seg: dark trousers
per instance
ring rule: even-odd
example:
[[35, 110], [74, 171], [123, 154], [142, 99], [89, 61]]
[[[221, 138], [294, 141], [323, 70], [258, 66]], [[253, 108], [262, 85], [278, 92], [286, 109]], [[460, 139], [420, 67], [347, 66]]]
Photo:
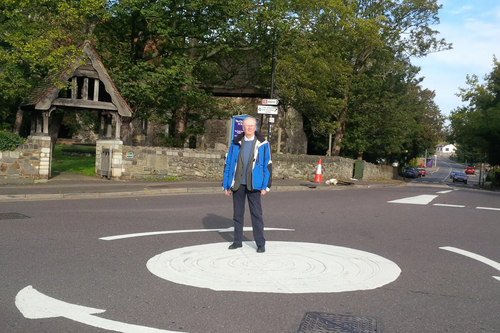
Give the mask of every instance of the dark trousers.
[[233, 215], [234, 229], [234, 242], [240, 244], [242, 243], [244, 219], [245, 207], [245, 198], [248, 198], [248, 202], [250, 210], [254, 239], [257, 246], [265, 246], [265, 240], [263, 232], [264, 230], [264, 224], [262, 215], [261, 196], [260, 191], [249, 191], [245, 185], [240, 185], [237, 191], [233, 192], [233, 205], [234, 211]]

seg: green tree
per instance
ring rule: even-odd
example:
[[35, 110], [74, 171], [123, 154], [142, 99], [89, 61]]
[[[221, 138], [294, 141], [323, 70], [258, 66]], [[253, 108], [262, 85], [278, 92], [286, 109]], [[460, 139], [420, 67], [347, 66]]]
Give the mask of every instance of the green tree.
[[485, 84], [480, 84], [477, 75], [467, 76], [467, 82], [468, 88], [461, 88], [457, 95], [461, 97], [463, 102], [467, 102], [468, 105], [456, 109], [450, 114], [451, 132], [450, 140], [458, 144], [458, 149], [457, 153], [463, 161], [474, 162], [481, 162], [486, 158], [489, 163], [495, 165], [500, 164], [500, 126], [500, 63], [494, 56], [493, 63], [493, 69], [491, 73], [485, 76]]
[[145, 120], [160, 121], [170, 125], [178, 144], [182, 144], [187, 135], [203, 133], [205, 120], [213, 118], [227, 116], [218, 106], [204, 86], [221, 85], [228, 81], [247, 60], [241, 50], [248, 44], [239, 28], [242, 23], [240, 18], [245, 16], [248, 1], [241, 0], [225, 1], [200, 0], [190, 1], [159, 0], [161, 1], [127, 0], [111, 3], [112, 19], [97, 27], [96, 32], [98, 39], [97, 49], [121, 92], [134, 109], [134, 116]]
[[[360, 118], [363, 113], [357, 112], [361, 106], [367, 107], [365, 96], [370, 95], [372, 87], [382, 95], [378, 97], [390, 103], [392, 91], [381, 92], [375, 85], [381, 85], [389, 88], [391, 84], [384, 84], [383, 80], [399, 79], [410, 83], [412, 78], [404, 75], [409, 66], [409, 58], [424, 56], [430, 52], [450, 48], [448, 44], [436, 38], [437, 32], [429, 27], [438, 22], [437, 14], [439, 7], [435, 0], [429, 1], [418, 0], [410, 1], [338, 1], [332, 0], [319, 3], [296, 1], [300, 23], [280, 49], [280, 61], [278, 65], [278, 88], [285, 101], [302, 113], [311, 125], [311, 132], [324, 136], [333, 133], [335, 137], [332, 154], [339, 155], [347, 132], [351, 130], [346, 127], [351, 118], [351, 124], [359, 123], [362, 118], [366, 122], [378, 122], [370, 118], [374, 109], [365, 110], [364, 117]], [[357, 134], [351, 133], [350, 149], [365, 150], [364, 143], [356, 139]], [[386, 111], [398, 111], [394, 108], [382, 108]], [[357, 87], [364, 87], [369, 89], [364, 91]], [[360, 146], [355, 148], [356, 141]]]
[[22, 118], [22, 111], [19, 107], [22, 101], [43, 78], [51, 75], [58, 74], [74, 59], [76, 47], [89, 37], [97, 23], [106, 17], [105, 0], [70, 0], [62, 1], [40, 0], [11, 0], [0, 2], [0, 69], [0, 106], [1, 126], [5, 128], [14, 127], [14, 132], [19, 133], [19, 129]]

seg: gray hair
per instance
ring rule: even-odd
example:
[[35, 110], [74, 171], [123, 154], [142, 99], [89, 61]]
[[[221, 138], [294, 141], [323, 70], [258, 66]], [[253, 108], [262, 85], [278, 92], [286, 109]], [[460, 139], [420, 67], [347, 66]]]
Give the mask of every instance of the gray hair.
[[248, 119], [253, 120], [255, 126], [256, 124], [257, 126], [257, 119], [255, 117], [249, 116], [245, 118], [243, 122], [243, 126]]

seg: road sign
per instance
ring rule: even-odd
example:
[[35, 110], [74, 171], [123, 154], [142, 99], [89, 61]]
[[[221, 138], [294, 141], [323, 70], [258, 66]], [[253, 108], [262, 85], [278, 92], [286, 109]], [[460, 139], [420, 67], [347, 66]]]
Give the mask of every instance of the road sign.
[[262, 102], [263, 105], [277, 105], [279, 104], [279, 100], [277, 99], [263, 99]]
[[266, 114], [277, 115], [278, 113], [278, 108], [277, 106], [259, 105], [258, 108], [258, 114]]

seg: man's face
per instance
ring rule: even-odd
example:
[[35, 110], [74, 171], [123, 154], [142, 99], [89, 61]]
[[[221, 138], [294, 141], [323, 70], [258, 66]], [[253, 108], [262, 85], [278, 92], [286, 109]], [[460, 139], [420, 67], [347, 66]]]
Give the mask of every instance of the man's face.
[[250, 138], [254, 136], [256, 129], [256, 125], [254, 121], [250, 119], [248, 121], [244, 121], [243, 126], [243, 130], [247, 138]]

